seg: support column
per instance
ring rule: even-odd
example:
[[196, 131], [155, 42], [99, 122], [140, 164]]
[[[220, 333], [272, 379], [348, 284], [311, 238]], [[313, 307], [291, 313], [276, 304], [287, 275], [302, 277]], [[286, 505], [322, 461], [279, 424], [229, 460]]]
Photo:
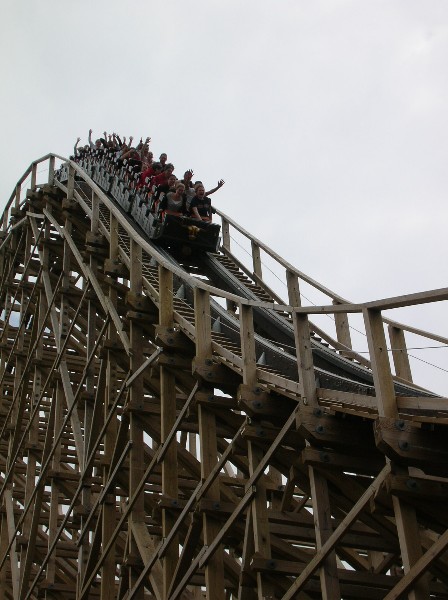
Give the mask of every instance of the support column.
[[[381, 311], [373, 309], [364, 309], [363, 312], [371, 361], [378, 408], [379, 417], [398, 418], [398, 413], [394, 388], [387, 348]], [[415, 509], [397, 496], [392, 496], [394, 510], [404, 571], [406, 574], [422, 555], [422, 548]], [[425, 600], [429, 598], [429, 586], [427, 577], [422, 577], [416, 584], [408, 596], [409, 600]], [[394, 472], [408, 475], [408, 469], [394, 465]]]
[[390, 343], [392, 350], [392, 355], [394, 363], [396, 375], [401, 378], [411, 382], [413, 381], [404, 333], [402, 329], [389, 325], [388, 327]]
[[[269, 524], [267, 510], [267, 494], [263, 475], [256, 482], [256, 490], [251, 505], [250, 515], [252, 520], [253, 542], [253, 551], [268, 561], [271, 557], [271, 550]], [[253, 389], [257, 386], [257, 373], [255, 339], [252, 307], [240, 303], [240, 326], [241, 346], [243, 365], [243, 385]], [[266, 579], [263, 572], [256, 572], [258, 600], [274, 598], [275, 586], [272, 582]], [[251, 441], [248, 442], [249, 475], [252, 476], [264, 456], [264, 451]], [[250, 559], [246, 556], [246, 560]]]
[[[143, 428], [136, 412], [131, 410], [130, 421], [130, 439], [132, 443], [130, 454], [130, 470], [129, 493], [130, 498], [135, 493], [144, 474], [144, 447]], [[130, 294], [134, 298], [142, 294], [142, 249], [135, 241], [131, 239], [130, 264]], [[135, 373], [143, 363], [143, 336], [141, 326], [137, 321], [132, 319], [130, 323], [130, 364], [131, 372]], [[131, 534], [129, 540], [129, 549], [131, 558], [141, 558], [136, 541], [132, 533], [132, 527], [145, 522], [144, 497], [143, 490], [139, 495], [132, 510], [130, 517]], [[135, 406], [143, 403], [144, 394], [143, 383], [143, 373], [133, 380], [130, 393], [131, 405]], [[130, 572], [130, 588], [138, 581], [139, 573], [132, 565], [131, 559]], [[144, 588], [140, 587], [134, 596], [135, 600], [144, 600]]]
[[[117, 394], [117, 373], [116, 358], [111, 350], [118, 336], [114, 325], [112, 322], [107, 329], [108, 349], [103, 360], [106, 360], [106, 373], [104, 391], [98, 381], [97, 394], [100, 394], [97, 403], [103, 402], [102, 410], [104, 423], [108, 418]], [[116, 544], [114, 543], [104, 562], [101, 573], [101, 579], [100, 600], [107, 600], [115, 595], [116, 557]], [[118, 423], [115, 414], [110, 420], [104, 436], [104, 453], [102, 467], [102, 477], [104, 484], [108, 481], [110, 473], [113, 468], [112, 462], [117, 439]], [[113, 534], [116, 524], [117, 514], [115, 494], [112, 487], [111, 494], [106, 496], [101, 511], [101, 534], [103, 547], [108, 543]], [[97, 317], [95, 304], [89, 298], [88, 307], [88, 337], [87, 354], [90, 355], [96, 341]], [[85, 420], [89, 425], [89, 432], [94, 418], [92, 405], [94, 377], [93, 373], [89, 373], [86, 380], [86, 400]], [[109, 255], [111, 259], [116, 258], [118, 249], [117, 240], [117, 224], [115, 218], [110, 213], [110, 240]], [[99, 199], [93, 192], [92, 199], [91, 232], [94, 236], [99, 233]], [[117, 293], [113, 286], [109, 286], [108, 295], [111, 307], [116, 307], [117, 301]], [[90, 256], [90, 264], [93, 274], [97, 273], [98, 261], [93, 252]], [[95, 441], [89, 439], [90, 432], [86, 437], [86, 449]], [[85, 493], [86, 500], [91, 501], [91, 491], [86, 488]], [[87, 547], [85, 555], [87, 558]]]
[[[174, 372], [165, 366], [160, 366], [161, 427], [161, 443], [164, 443], [176, 420], [176, 392]], [[159, 324], [163, 327], [173, 327], [173, 273], [164, 267], [159, 266]], [[173, 440], [166, 452], [162, 465], [162, 495], [175, 499], [178, 497], [178, 470], [176, 441]], [[163, 558], [163, 596], [164, 600], [168, 598], [168, 594], [175, 572], [179, 557], [178, 536], [175, 536]], [[165, 508], [162, 513], [162, 534], [165, 539], [169, 534], [176, 520], [176, 515]]]
[[[337, 312], [334, 314], [335, 322], [337, 339], [340, 343], [349, 348], [352, 349], [352, 345], [349, 322], [347, 313], [341, 313]], [[350, 360], [354, 356], [350, 353], [344, 353], [342, 350], [341, 354], [347, 356]], [[340, 303], [334, 300], [332, 305], [337, 305]]]
[[[195, 287], [194, 294], [194, 302], [196, 333], [196, 361], [212, 360], [210, 301], [209, 292]], [[200, 403], [198, 408], [201, 464], [201, 476], [202, 480], [206, 479], [217, 463], [217, 436], [215, 415]], [[222, 554], [222, 550], [218, 549], [205, 566], [205, 573], [206, 595], [207, 600], [225, 600], [224, 583], [224, 570]], [[220, 531], [220, 525], [204, 512], [203, 519], [203, 531], [204, 545], [209, 546]], [[216, 501], [220, 501], [219, 473], [204, 497]], [[213, 394], [213, 387], [205, 386], [210, 394]]]
[[[310, 406], [317, 406], [316, 387], [308, 315], [294, 312], [292, 313], [299, 379], [302, 389], [302, 402]], [[332, 534], [331, 515], [331, 506], [327, 480], [318, 470], [310, 466], [309, 472], [316, 540], [316, 551], [322, 547]], [[336, 554], [333, 550], [322, 563], [319, 569], [322, 596], [324, 600], [340, 600], [341, 596], [337, 570]], [[291, 306], [300, 307], [301, 303], [298, 276], [294, 273], [288, 270], [287, 279], [289, 302]]]

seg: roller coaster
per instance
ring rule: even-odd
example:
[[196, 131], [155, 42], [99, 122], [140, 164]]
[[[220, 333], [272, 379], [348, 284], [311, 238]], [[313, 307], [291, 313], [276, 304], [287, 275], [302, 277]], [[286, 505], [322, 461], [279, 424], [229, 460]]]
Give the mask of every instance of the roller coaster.
[[[448, 300], [448, 288], [359, 304], [351, 303], [290, 264], [218, 209], [221, 227], [168, 218], [159, 220], [148, 202], [148, 196], [101, 157], [87, 156], [76, 162], [51, 153], [31, 164], [15, 187], [1, 218], [0, 255], [1, 336], [0, 341], [0, 597], [5, 599], [236, 600], [448, 598], [448, 443], [448, 400], [413, 381], [405, 334], [446, 345], [448, 338], [388, 319], [383, 313], [391, 309]], [[350, 319], [361, 314], [368, 345], [368, 355], [352, 348]], [[268, 284], [263, 272], [267, 258], [283, 276], [285, 299]], [[326, 300], [318, 306], [306, 304], [303, 287], [312, 288]], [[236, 236], [249, 247], [249, 264], [232, 248]], [[316, 323], [322, 315], [330, 316], [331, 332]]]

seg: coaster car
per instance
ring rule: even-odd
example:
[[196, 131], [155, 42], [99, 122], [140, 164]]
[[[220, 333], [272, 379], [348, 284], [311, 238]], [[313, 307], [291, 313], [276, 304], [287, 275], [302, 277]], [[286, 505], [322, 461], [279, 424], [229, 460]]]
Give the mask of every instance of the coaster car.
[[216, 252], [219, 245], [219, 241], [220, 225], [186, 217], [169, 214], [165, 214], [160, 221], [155, 222], [150, 236], [152, 240], [161, 245], [168, 247], [189, 248], [192, 250], [198, 250]]

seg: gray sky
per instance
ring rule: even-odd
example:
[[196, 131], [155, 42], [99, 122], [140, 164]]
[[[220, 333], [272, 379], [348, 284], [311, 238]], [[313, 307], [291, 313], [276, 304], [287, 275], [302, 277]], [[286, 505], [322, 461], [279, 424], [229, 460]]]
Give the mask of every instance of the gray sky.
[[[213, 198], [213, 202], [306, 273], [352, 301], [363, 301], [447, 286], [447, 281], [448, 101], [448, 3], [444, 0], [229, 0], [105, 1], [1, 0], [0, 9], [1, 126], [4, 142], [0, 151], [2, 204], [6, 202], [16, 181], [32, 160], [52, 150], [68, 157], [78, 134], [85, 141], [90, 126], [96, 136], [105, 130], [136, 137], [151, 135], [154, 154], [166, 151], [179, 176], [189, 167], [210, 187], [222, 176], [227, 183]], [[446, 303], [394, 312], [390, 315], [448, 337]], [[428, 367], [420, 382], [448, 395], [448, 373]], [[448, 370], [448, 349], [413, 353]]]

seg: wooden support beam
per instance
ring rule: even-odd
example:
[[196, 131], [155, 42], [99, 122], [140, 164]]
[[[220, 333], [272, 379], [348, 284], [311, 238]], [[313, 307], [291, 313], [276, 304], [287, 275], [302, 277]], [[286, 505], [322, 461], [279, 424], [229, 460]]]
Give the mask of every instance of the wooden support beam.
[[[350, 349], [352, 348], [352, 344], [350, 331], [350, 327], [347, 313], [340, 313], [338, 312], [334, 314], [336, 330], [337, 338], [338, 342], [339, 342]], [[342, 350], [341, 354], [347, 356], [348, 358], [352, 358], [354, 354], [348, 353], [344, 353]], [[333, 302], [334, 305], [339, 304], [335, 299]]]
[[[317, 393], [314, 370], [309, 323], [307, 315], [293, 312], [293, 323], [299, 379], [302, 389], [302, 403], [307, 406], [317, 407]], [[310, 485], [316, 536], [316, 551], [319, 551], [331, 536], [332, 532], [331, 517], [331, 506], [327, 483], [324, 475], [313, 467], [309, 466]], [[325, 557], [320, 568], [320, 580], [324, 600], [340, 600], [341, 594], [337, 575], [336, 554], [334, 550]], [[288, 270], [287, 279], [289, 302], [294, 306], [300, 306], [300, 295], [298, 279], [297, 275]], [[300, 430], [301, 422], [298, 414], [297, 419], [297, 426]]]
[[254, 274], [262, 280], [262, 270], [261, 251], [260, 246], [254, 241], [251, 242], [252, 255], [253, 267]]
[[403, 330], [390, 324], [388, 327], [390, 343], [395, 369], [396, 375], [402, 379], [412, 382], [412, 374], [407, 349], [404, 332]]
[[[165, 366], [160, 366], [161, 436], [161, 444], [166, 443], [170, 432], [176, 420], [176, 385], [175, 376], [172, 370]], [[173, 313], [173, 276], [169, 270], [160, 265], [159, 270], [159, 319], [160, 327], [173, 328], [174, 324]], [[172, 442], [167, 449], [162, 466], [162, 493], [174, 499], [178, 498], [178, 470], [177, 445]], [[167, 551], [163, 559], [163, 597], [168, 598], [170, 588], [174, 578], [179, 557], [178, 543], [178, 537], [176, 536]], [[164, 539], [168, 536], [172, 529], [176, 519], [170, 511], [163, 509], [162, 514], [162, 530]]]
[[[140, 487], [140, 483], [145, 470], [144, 443], [144, 435], [142, 423], [136, 414], [131, 411], [129, 435], [132, 446], [130, 455], [129, 482], [129, 496], [136, 496], [130, 515], [130, 530], [132, 534], [132, 524], [145, 522], [144, 496]], [[131, 239], [130, 270], [130, 291], [136, 295], [141, 295], [143, 291], [142, 270], [142, 249], [135, 241]], [[131, 372], [137, 371], [143, 363], [143, 334], [139, 322], [130, 321], [130, 366]], [[143, 382], [143, 376], [141, 375], [134, 379], [130, 388], [130, 398], [132, 403], [137, 403], [141, 401], [144, 395]], [[138, 579], [139, 572], [130, 564], [129, 576], [131, 588]], [[136, 551], [138, 555], [138, 546], [134, 541], [133, 534], [129, 539], [129, 550], [131, 557]], [[144, 600], [144, 589], [140, 588], [136, 594], [136, 600]], [[111, 559], [111, 566], [114, 561], [113, 552], [108, 555]], [[111, 532], [111, 540], [113, 532]]]
[[[398, 413], [384, 330], [384, 326], [380, 310], [370, 308], [363, 311], [375, 387], [378, 404], [378, 414], [382, 417], [386, 417], [390, 419], [397, 419]], [[399, 497], [392, 497], [403, 565], [405, 573], [409, 572], [412, 567], [422, 556], [422, 549], [417, 519], [415, 510]], [[418, 581], [409, 595], [409, 600], [423, 600], [429, 597], [429, 588], [427, 578], [423, 578]]]

